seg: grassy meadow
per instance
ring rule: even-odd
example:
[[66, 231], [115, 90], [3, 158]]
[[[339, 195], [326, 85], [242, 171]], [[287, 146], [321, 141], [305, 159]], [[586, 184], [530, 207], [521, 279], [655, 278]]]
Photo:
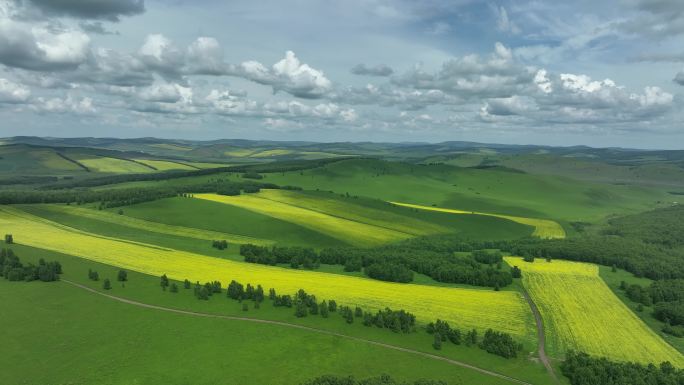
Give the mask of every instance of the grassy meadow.
[[361, 278], [251, 264], [216, 258], [157, 246], [96, 235], [73, 229], [14, 209], [2, 208], [0, 216], [0, 227], [11, 228], [18, 243], [68, 254], [157, 276], [164, 274], [176, 280], [190, 279], [203, 282], [215, 280], [226, 282], [232, 279], [246, 283], [262, 283], [279, 291], [293, 292], [300, 288], [316, 293], [322, 298], [330, 298], [346, 304], [363, 306], [371, 309], [402, 308], [413, 313], [425, 323], [438, 317], [466, 327], [482, 330], [490, 327], [505, 331], [527, 341], [534, 339], [532, 320], [527, 305], [519, 293], [510, 291], [497, 292], [485, 289], [463, 289], [391, 283]]
[[[21, 382], [27, 384], [63, 383], [86, 384], [120, 384], [136, 382], [154, 384], [191, 382], [193, 370], [187, 364], [204, 368], [199, 383], [250, 383], [251, 378], [271, 384], [296, 384], [314, 375], [331, 374], [353, 374], [361, 378], [388, 373], [401, 379], [431, 378], [444, 380], [451, 384], [512, 384], [512, 382], [485, 375], [436, 360], [374, 346], [365, 342], [285, 327], [221, 319], [214, 320], [141, 308], [95, 295], [63, 282], [47, 283], [16, 283], [0, 280], [0, 297], [15, 310], [11, 318], [0, 318], [0, 335], [13, 350], [7, 362], [18, 368], [29, 368], [29, 355], [40, 359], [40, 371], [0, 371], [0, 382], [7, 383]], [[251, 306], [245, 313], [238, 302], [217, 294], [208, 301], [197, 301], [189, 290], [182, 289], [176, 294], [160, 290], [158, 277], [130, 271], [124, 286], [114, 280], [119, 268], [55, 252], [16, 244], [11, 246], [24, 260], [36, 262], [40, 258], [60, 261], [64, 267], [64, 279], [122, 298], [171, 308], [211, 314], [271, 320], [290, 323], [420, 351], [458, 360], [540, 385], [552, 384], [543, 369], [525, 356], [511, 361], [493, 356], [473, 347], [446, 345], [438, 353], [430, 347], [431, 338], [423, 330], [406, 335], [363, 326], [359, 321], [349, 326], [334, 312], [328, 320], [312, 316], [298, 319], [290, 309], [276, 308], [265, 302], [259, 310]], [[8, 332], [16, 321], [27, 326], [19, 336]], [[32, 345], [47, 338], [51, 343], [39, 352], [33, 352]], [[88, 269], [98, 270], [101, 279], [98, 283], [87, 279]], [[110, 291], [101, 290], [103, 278], [111, 278], [115, 283]], [[284, 371], [275, 381], [262, 368], [263, 364], [271, 370]], [[242, 359], [217, 360], [215, 356], [230, 357], [254, 357], [254, 362], [245, 363]], [[34, 313], [54, 321], [48, 324], [37, 323]], [[86, 360], [78, 359], [86, 345], [91, 353]], [[298, 360], [286, 359], [291, 354], [297, 354]], [[363, 352], [358, 360], [354, 357], [356, 350]], [[83, 320], [88, 321], [86, 327], [78, 327]], [[143, 345], [129, 352], [131, 345]], [[69, 370], [61, 369], [69, 361]], [[112, 370], [124, 366], [127, 370]]]
[[566, 234], [565, 231], [561, 225], [551, 220], [531, 218], [521, 217], [506, 215], [485, 213], [479, 212], [458, 210], [427, 206], [396, 202], [390, 202], [393, 204], [400, 206], [424, 210], [436, 211], [454, 214], [465, 215], [475, 215], [490, 216], [512, 221], [535, 228], [531, 235], [541, 238], [565, 238]]

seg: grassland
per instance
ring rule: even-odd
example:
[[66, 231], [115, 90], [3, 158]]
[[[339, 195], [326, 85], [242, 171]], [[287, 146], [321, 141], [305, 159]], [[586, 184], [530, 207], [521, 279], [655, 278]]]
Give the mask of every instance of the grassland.
[[273, 244], [272, 241], [240, 235], [173, 225], [149, 221], [123, 215], [113, 213], [109, 211], [97, 210], [67, 205], [32, 205], [30, 206], [23, 206], [23, 209], [33, 211], [47, 211], [53, 213], [57, 217], [63, 214], [71, 215], [142, 230], [183, 237], [207, 240], [226, 240], [231, 243], [240, 243], [238, 244], [250, 243], [260, 245], [266, 245]]
[[420, 165], [364, 159], [356, 159], [337, 162], [316, 169], [267, 174], [267, 181], [283, 185], [296, 185], [308, 190], [320, 189], [399, 202], [410, 202], [426, 206], [453, 207], [465, 210], [562, 221], [597, 221], [609, 215], [642, 211], [656, 206], [658, 201], [672, 200], [664, 189], [595, 183], [548, 175], [536, 175], [497, 169], [473, 169], [456, 167], [448, 165]]
[[412, 235], [400, 231], [355, 221], [275, 200], [269, 198], [272, 194], [266, 193], [265, 195], [257, 194], [234, 196], [229, 196], [213, 194], [194, 194], [194, 198], [207, 200], [235, 206], [296, 224], [309, 229], [320, 232], [357, 246], [372, 246], [408, 238]]
[[164, 223], [172, 225], [247, 236], [252, 238], [265, 239], [273, 241], [281, 245], [306, 245], [310, 247], [319, 248], [334, 246], [347, 245], [347, 243], [310, 229], [285, 221], [234, 206], [198, 199], [189, 199], [177, 197], [158, 200], [126, 207], [123, 213], [127, 216], [154, 222]]
[[466, 328], [485, 329], [489, 327], [508, 332], [527, 341], [535, 338], [530, 312], [519, 293], [507, 291], [496, 292], [488, 290], [451, 289], [417, 285], [389, 283], [360, 278], [250, 264], [208, 257], [196, 254], [93, 235], [61, 226], [14, 209], [3, 208], [0, 217], [0, 226], [11, 230], [18, 243], [68, 254], [153, 275], [167, 274], [171, 278], [181, 280], [185, 278], [202, 281], [219, 280], [224, 282], [233, 279], [243, 282], [262, 283], [279, 291], [292, 292], [300, 288], [314, 292], [322, 298], [332, 298], [349, 305], [361, 305], [368, 308], [382, 308], [386, 306], [405, 309], [414, 313], [422, 320], [430, 320], [439, 317]]
[[477, 212], [427, 206], [396, 202], [390, 202], [393, 204], [401, 206], [424, 210], [438, 211], [455, 214], [466, 215], [476, 215], [491, 216], [512, 221], [518, 223], [529, 226], [534, 228], [532, 235], [541, 238], [565, 238], [566, 234], [562, 226], [556, 222], [551, 220], [531, 218], [497, 214]]
[[407, 215], [403, 215], [387, 210], [388, 206], [381, 209], [374, 208], [367, 205], [355, 204], [352, 199], [340, 199], [329, 195], [308, 193], [285, 190], [263, 190], [255, 196], [261, 198], [319, 212], [325, 214], [375, 226], [389, 229], [412, 235], [425, 235], [450, 232], [449, 228], [411, 217]]
[[5, 308], [13, 309], [0, 317], [0, 334], [6, 354], [3, 358], [3, 369], [0, 373], [0, 383], [33, 385], [44, 384], [241, 384], [297, 384], [313, 376], [334, 373], [345, 375], [351, 373], [362, 377], [379, 375], [379, 368], [401, 379], [433, 378], [446, 380], [463, 379], [472, 383], [498, 385], [510, 382], [407, 353], [393, 351], [336, 337], [270, 325], [250, 324], [238, 321], [191, 317], [137, 308], [88, 293], [63, 283], [48, 285], [15, 284], [2, 280], [0, 284], [0, 300]]
[[81, 157], [74, 160], [76, 160], [90, 169], [97, 172], [106, 173], [144, 173], [153, 171], [153, 169], [141, 164], [127, 160], [108, 157]]
[[[63, 283], [12, 283], [2, 280], [0, 284], [0, 297], [4, 300], [4, 288], [15, 299], [1, 302], [12, 306], [21, 316], [0, 319], [0, 336], [6, 345], [14, 347], [11, 368], [0, 373], [0, 383], [16, 383], [19, 377], [26, 384], [47, 384], [46, 379], [54, 378], [58, 384], [134, 383], [135, 379], [144, 384], [194, 384], [186, 363], [190, 362], [204, 372], [198, 379], [207, 379], [207, 383], [253, 384], [252, 378], [268, 384], [296, 384], [311, 373], [351, 373], [361, 377], [388, 373], [401, 379], [430, 378], [444, 379], [450, 384], [511, 384], [467, 370], [460, 370], [437, 360], [425, 360], [419, 356], [399, 354], [389, 349], [376, 349], [361, 342], [339, 337], [324, 338], [319, 334], [275, 326], [225, 320], [220, 323], [205, 324], [202, 318], [177, 315], [120, 303]], [[348, 325], [339, 316], [298, 318], [287, 309], [264, 306], [244, 312], [239, 303], [226, 299], [224, 294], [207, 301], [197, 301], [190, 290], [182, 290], [177, 294], [163, 292], [158, 285], [159, 278], [130, 271], [125, 286], [116, 283], [107, 294], [144, 303], [207, 314], [248, 317], [291, 323], [434, 354], [485, 368], [539, 385], [552, 384], [543, 368], [526, 356], [508, 360], [488, 354], [478, 348], [446, 344], [440, 352], [430, 348], [430, 337], [421, 331], [407, 335], [392, 333], [382, 329], [365, 327], [359, 322]], [[101, 278], [117, 276], [118, 268], [67, 255], [16, 244], [11, 246], [25, 261], [35, 263], [40, 258], [60, 261], [64, 268], [63, 278], [102, 292], [102, 281], [94, 282], [87, 279], [88, 268], [98, 271]], [[154, 329], [141, 319], [128, 324], [129, 315], [139, 312], [166, 324], [167, 317], [185, 319], [184, 324], [168, 329], [163, 326]], [[50, 341], [50, 345], [33, 352], [30, 347], [34, 341]], [[298, 333], [299, 347], [277, 341], [289, 341], [290, 332]], [[32, 359], [39, 360], [40, 371], [25, 371]], [[19, 318], [27, 328], [17, 334], [12, 332]], [[355, 349], [359, 349], [366, 361], [356, 361]], [[109, 374], [104, 380], [95, 376], [102, 371]], [[258, 330], [265, 338], [254, 338], [253, 330]], [[62, 359], [70, 362], [68, 370], [63, 370]], [[279, 374], [275, 382], [268, 377], [270, 372]], [[365, 352], [369, 347], [377, 357], [366, 356]], [[88, 348], [88, 357], [82, 357], [83, 348]], [[151, 359], [146, 373], [142, 366]], [[135, 325], [145, 325], [139, 334]], [[144, 346], [129, 351], [132, 344]], [[81, 322], [86, 322], [80, 333], [78, 329]], [[39, 314], [42, 318], [31, 318], [31, 314]], [[296, 359], [283, 354], [298, 354]], [[203, 359], [193, 360], [196, 353]], [[48, 324], [39, 320], [52, 319]], [[12, 334], [7, 339], [3, 331]], [[340, 361], [350, 362], [350, 368]], [[68, 381], [58, 381], [68, 376]], [[216, 337], [209, 342], [209, 335]], [[216, 357], [235, 358], [225, 360]], [[245, 373], [254, 370], [260, 373]]]
[[523, 270], [523, 284], [539, 308], [547, 331], [547, 349], [549, 353], [559, 358], [569, 349], [579, 349], [595, 355], [604, 356], [613, 359], [646, 363], [668, 361], [679, 367], [684, 366], [684, 357], [655, 333], [615, 296], [599, 276], [598, 266], [590, 264], [555, 260], [548, 262], [539, 259], [533, 263], [523, 262], [521, 258], [506, 257], [506, 262], [510, 265], [517, 265]]
[[194, 167], [187, 164], [162, 160], [140, 159], [134, 159], [138, 162], [152, 167], [159, 171], [178, 170], [194, 170], [198, 167]]

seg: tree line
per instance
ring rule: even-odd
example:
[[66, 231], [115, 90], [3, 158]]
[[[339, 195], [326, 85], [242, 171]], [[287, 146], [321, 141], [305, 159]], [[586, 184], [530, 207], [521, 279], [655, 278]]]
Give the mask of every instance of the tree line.
[[55, 281], [59, 280], [59, 275], [62, 274], [62, 265], [57, 261], [46, 262], [43, 258], [39, 259], [38, 265], [31, 263], [23, 264], [12, 249], [7, 249], [3, 248], [0, 252], [0, 272], [4, 278], [10, 281], [32, 281], [39, 280], [45, 282]]
[[676, 369], [670, 362], [664, 362], [657, 366], [653, 364], [644, 365], [630, 362], [614, 362], [604, 358], [594, 357], [582, 352], [569, 351], [561, 365], [562, 372], [570, 381], [572, 385], [672, 385], [684, 384], [684, 370]]
[[476, 328], [465, 332], [457, 328], [452, 327], [445, 321], [439, 320], [429, 323], [426, 328], [427, 333], [434, 336], [432, 347], [437, 350], [441, 350], [443, 342], [450, 342], [456, 345], [477, 346], [486, 352], [506, 358], [513, 358], [517, 357], [518, 353], [523, 350], [523, 345], [515, 341], [510, 334], [489, 329], [485, 333], [480, 341]]
[[247, 244], [241, 245], [240, 252], [246, 262], [270, 265], [287, 264], [294, 268], [316, 269], [321, 263], [327, 264], [342, 265], [345, 271], [362, 271], [369, 277], [385, 281], [400, 282], [412, 282], [414, 271], [428, 276], [440, 282], [458, 283], [499, 288], [512, 284], [512, 273], [502, 269], [502, 257], [500, 253], [477, 250], [466, 257], [455, 256], [450, 249], [445, 250], [439, 247], [432, 249], [421, 249], [423, 244], [400, 243], [396, 245], [391, 245], [368, 249], [360, 248], [326, 248], [317, 253], [313, 248], [293, 247], [270, 247]]
[[225, 195], [238, 195], [242, 192], [249, 193], [259, 192], [261, 188], [278, 189], [297, 189], [297, 187], [289, 186], [282, 187], [272, 183], [248, 182], [238, 182], [221, 179], [213, 179], [208, 181], [196, 184], [158, 187], [129, 188], [96, 190], [72, 189], [65, 189], [43, 190], [39, 189], [25, 190], [6, 190], [0, 191], [0, 204], [66, 203], [78, 205], [88, 203], [100, 202], [99, 209], [125, 206], [140, 203], [177, 196], [186, 196], [190, 193], [215, 193]]

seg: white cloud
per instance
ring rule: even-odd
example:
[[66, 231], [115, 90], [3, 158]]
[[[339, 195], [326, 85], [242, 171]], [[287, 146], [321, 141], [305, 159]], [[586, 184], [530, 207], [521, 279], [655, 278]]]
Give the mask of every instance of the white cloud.
[[197, 74], [218, 75], [222, 75], [226, 73], [226, 65], [224, 61], [224, 53], [223, 49], [217, 40], [211, 37], [199, 37], [187, 48], [187, 58], [188, 72]]
[[282, 91], [301, 98], [321, 98], [332, 89], [332, 82], [326, 78], [323, 72], [313, 68], [307, 64], [301, 63], [293, 51], [287, 51], [284, 58], [276, 63], [269, 69], [259, 62], [255, 61], [245, 61], [234, 70], [236, 75], [241, 76], [258, 83], [271, 86], [274, 92]]
[[22, 85], [0, 77], [0, 103], [21, 103], [25, 102], [29, 99], [30, 95], [30, 90]]
[[76, 98], [70, 94], [65, 98], [48, 98], [40, 97], [36, 99], [32, 106], [33, 109], [39, 112], [46, 113], [65, 113], [69, 112], [77, 114], [89, 114], [97, 112], [93, 104], [93, 101], [90, 97]]
[[39, 22], [27, 23], [13, 20], [0, 14], [0, 62], [7, 66], [39, 71], [40, 70], [52, 71], [76, 68], [87, 59], [90, 49], [90, 38], [81, 31], [65, 28], [56, 29], [50, 27], [45, 23]]
[[181, 98], [180, 86], [176, 84], [158, 83], [145, 88], [140, 92], [139, 97], [146, 101], [165, 103], [173, 103], [178, 102]]
[[152, 34], [147, 36], [144, 43], [138, 51], [138, 55], [143, 62], [150, 68], [168, 76], [178, 76], [184, 65], [184, 54], [174, 45], [172, 41], [161, 34]]

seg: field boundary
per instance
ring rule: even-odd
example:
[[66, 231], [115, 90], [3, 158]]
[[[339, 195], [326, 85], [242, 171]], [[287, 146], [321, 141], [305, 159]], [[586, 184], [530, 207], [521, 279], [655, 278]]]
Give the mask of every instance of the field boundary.
[[532, 385], [534, 384], [522, 380], [460, 361], [420, 351], [367, 339], [347, 335], [327, 330], [301, 325], [286, 322], [247, 317], [232, 316], [198, 312], [172, 308], [144, 303], [104, 293], [84, 285], [64, 279], [60, 281], [87, 291], [120, 302], [139, 307], [168, 312], [198, 317], [222, 319], [249, 322], [287, 327], [319, 333], [365, 343], [389, 349], [421, 356], [427, 358], [442, 361], [457, 366], [476, 371], [480, 373], [512, 382], [523, 385]]

